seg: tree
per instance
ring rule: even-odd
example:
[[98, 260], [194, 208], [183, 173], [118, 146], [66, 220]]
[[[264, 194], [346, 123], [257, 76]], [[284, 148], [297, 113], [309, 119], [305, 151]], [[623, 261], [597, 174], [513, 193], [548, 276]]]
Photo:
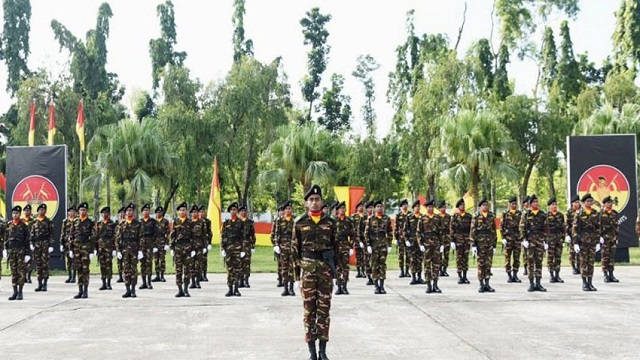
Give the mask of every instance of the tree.
[[244, 21], [245, 9], [245, 0], [234, 0], [234, 12], [232, 17], [232, 21], [234, 29], [233, 36], [233, 41], [234, 53], [233, 55], [234, 63], [238, 63], [243, 56], [253, 56], [253, 43], [251, 39], [245, 39]]
[[612, 73], [607, 78], [604, 84], [603, 89], [605, 95], [605, 99], [615, 108], [619, 111], [622, 109], [623, 105], [634, 101], [638, 95], [639, 91], [638, 87], [635, 85], [634, 80], [635, 75], [632, 69]]
[[155, 104], [150, 94], [146, 91], [137, 91], [132, 94], [131, 99], [131, 106], [136, 120], [140, 121], [147, 117], [155, 117], [157, 113], [157, 109]]
[[171, 1], [167, 0], [166, 2], [157, 6], [157, 15], [160, 19], [161, 31], [161, 37], [157, 39], [151, 39], [149, 42], [149, 49], [152, 66], [152, 85], [154, 90], [158, 89], [159, 83], [167, 65], [182, 66], [187, 55], [186, 52], [178, 52], [173, 49], [177, 42], [177, 35], [176, 31], [174, 7]]
[[567, 21], [566, 20], [561, 23], [560, 28], [561, 43], [560, 46], [560, 54], [557, 69], [557, 82], [559, 99], [558, 103], [563, 105], [565, 110], [571, 105], [575, 104], [575, 100], [582, 90], [584, 82], [579, 66], [575, 58], [573, 50], [573, 46]]
[[1, 38], [2, 48], [0, 51], [0, 59], [4, 59], [7, 66], [7, 85], [6, 89], [13, 96], [15, 96], [20, 82], [30, 75], [27, 61], [30, 53], [30, 45], [29, 41], [31, 10], [30, 0], [3, 0], [3, 7], [4, 26]]
[[315, 7], [306, 13], [306, 17], [299, 22], [303, 28], [304, 45], [311, 45], [311, 49], [308, 54], [308, 58], [307, 65], [309, 74], [304, 77], [302, 81], [302, 94], [305, 101], [309, 102], [309, 106], [306, 121], [310, 121], [312, 113], [314, 101], [318, 99], [321, 95], [315, 91], [320, 85], [322, 75], [326, 69], [330, 46], [326, 44], [329, 33], [326, 29], [326, 25], [331, 19], [331, 15], [325, 15], [320, 12], [319, 8]]
[[331, 79], [331, 88], [327, 89], [323, 89], [323, 94], [321, 103], [319, 107], [321, 114], [318, 119], [318, 123], [323, 126], [335, 136], [346, 130], [350, 129], [351, 112], [350, 101], [350, 97], [343, 94], [344, 76], [337, 74], [332, 74]]
[[351, 74], [360, 81], [364, 87], [365, 103], [362, 107], [362, 116], [368, 132], [369, 136], [373, 136], [375, 133], [375, 128], [376, 114], [373, 105], [375, 98], [374, 82], [371, 74], [381, 66], [377, 62], [370, 54], [358, 56], [356, 69]]
[[637, 0], [622, 0], [620, 8], [615, 14], [616, 18], [616, 27], [613, 36], [614, 55], [615, 65], [618, 71], [625, 69], [638, 69], [640, 65], [640, 5]]
[[542, 64], [541, 73], [541, 84], [548, 90], [556, 80], [558, 71], [557, 68], [558, 67], [557, 52], [553, 31], [550, 27], [546, 27], [544, 32], [542, 46], [542, 56], [541, 60]]

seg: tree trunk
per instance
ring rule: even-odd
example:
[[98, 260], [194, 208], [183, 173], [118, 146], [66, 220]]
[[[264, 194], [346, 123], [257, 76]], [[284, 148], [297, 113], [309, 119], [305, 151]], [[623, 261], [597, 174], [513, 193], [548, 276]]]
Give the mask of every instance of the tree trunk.
[[521, 185], [519, 190], [520, 194], [520, 199], [522, 199], [526, 196], [527, 196], [528, 185], [532, 172], [534, 166], [539, 156], [539, 152], [533, 155], [533, 156], [529, 158], [523, 179], [523, 181]]
[[165, 213], [168, 213], [167, 208], [168, 210], [169, 204], [174, 197], [176, 192], [179, 187], [179, 182], [172, 178], [170, 180], [170, 185], [169, 194], [167, 198], [165, 200], [163, 205], [165, 210]]
[[427, 192], [426, 197], [427, 195], [427, 200], [431, 199], [435, 199], [436, 195], [436, 191], [435, 176], [430, 174], [427, 178]]
[[473, 198], [474, 202], [474, 204], [477, 208], [479, 200], [479, 185], [480, 181], [479, 170], [476, 168], [472, 168], [471, 173], [471, 194]]
[[255, 140], [250, 142], [249, 152], [249, 156], [245, 162], [244, 179], [244, 192], [243, 196], [245, 205], [246, 203], [247, 205], [248, 193], [251, 179], [253, 171], [253, 160], [255, 156]]
[[491, 180], [490, 182], [490, 186], [491, 206], [491, 210], [495, 215], [496, 211], [496, 205], [495, 182], [492, 178]]
[[93, 206], [94, 210], [94, 220], [97, 220], [99, 217], [99, 196], [100, 190], [99, 192], [99, 187], [96, 187], [94, 190], [94, 202]]
[[111, 190], [110, 181], [110, 177], [108, 174], [106, 177], [106, 194], [107, 206], [111, 207]]
[[549, 172], [547, 175], [548, 186], [549, 188], [550, 197], [552, 197], [556, 196], [556, 192], [554, 183], [553, 174], [552, 172]]

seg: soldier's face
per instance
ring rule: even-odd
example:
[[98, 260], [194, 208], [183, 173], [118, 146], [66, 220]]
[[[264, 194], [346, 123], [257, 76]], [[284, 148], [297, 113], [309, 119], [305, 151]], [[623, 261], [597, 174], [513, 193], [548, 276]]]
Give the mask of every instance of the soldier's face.
[[279, 210], [278, 213], [279, 216], [281, 217], [285, 215], [286, 213], [286, 211], [284, 210]]
[[328, 214], [330, 209], [328, 207], [324, 207], [323, 206], [322, 211], [324, 214]]
[[573, 209], [576, 210], [580, 209], [580, 202], [578, 201], [576, 201], [572, 203]]
[[381, 204], [379, 204], [375, 206], [375, 210], [377, 214], [381, 214], [383, 212], [384, 208], [385, 207]]
[[156, 214], [156, 218], [158, 219], [162, 219], [164, 216], [165, 215], [161, 212], [157, 212]]
[[199, 218], [198, 217], [198, 212], [194, 211], [190, 213], [192, 214], [191, 215], [193, 219]]
[[483, 212], [487, 212], [488, 210], [488, 205], [486, 202], [484, 203], [480, 206], [481, 211]]
[[73, 218], [75, 215], [75, 211], [70, 211], [66, 214], [68, 214], [68, 217]]
[[537, 209], [539, 206], [538, 200], [533, 200], [531, 203], [531, 207], [535, 209]]
[[374, 208], [371, 206], [372, 207], [368, 207], [366, 208], [367, 212], [367, 213], [371, 214], [373, 212]]
[[445, 213], [446, 211], [446, 207], [442, 207], [439, 209], [441, 213]]
[[238, 208], [231, 208], [230, 210], [230, 214], [232, 217], [236, 217], [238, 212], [237, 209]]
[[182, 207], [178, 209], [178, 213], [179, 217], [183, 217], [182, 218], [186, 217], [186, 212], [187, 214], [186, 208]]
[[406, 212], [408, 208], [408, 205], [407, 204], [403, 204], [401, 208], [402, 210]]
[[39, 209], [38, 212], [39, 216], [45, 216], [46, 212], [47, 211], [43, 208]]
[[109, 219], [110, 215], [110, 213], [108, 212], [103, 212], [103, 219]]
[[125, 216], [128, 217], [132, 217], [133, 215], [133, 209], [131, 208], [127, 208], [125, 211]]
[[362, 212], [364, 211], [364, 207], [361, 205], [362, 206], [358, 206], [356, 210], [358, 211], [356, 212]]
[[465, 211], [465, 204], [463, 203], [458, 207], [459, 211]]
[[517, 204], [516, 202], [511, 202], [510, 205], [510, 209], [512, 210], [516, 210]]
[[246, 217], [247, 213], [247, 211], [243, 209], [244, 210], [239, 211], [240, 216], [242, 217]]
[[148, 208], [147, 210], [146, 207], [142, 212], [143, 216], [145, 217], [149, 217], [150, 212]]
[[30, 216], [32, 213], [30, 209], [26, 209], [28, 210], [24, 210], [25, 217], [26, 216]]
[[21, 213], [17, 211], [13, 211], [12, 214], [12, 219], [14, 220], [18, 220], [20, 219], [20, 215]]
[[285, 206], [284, 213], [286, 216], [290, 216], [292, 212], [292, 207], [288, 206], [286, 208]]
[[338, 208], [338, 215], [343, 216], [346, 214], [346, 207], [340, 206], [342, 207]]
[[585, 202], [585, 207], [590, 208], [592, 207], [593, 203], [593, 199], [587, 199]]
[[608, 202], [604, 203], [605, 208], [609, 210], [612, 208], [612, 204], [614, 203], [611, 202]]
[[[323, 201], [320, 195], [314, 194], [316, 195], [310, 195], [305, 202], [307, 207], [309, 211], [316, 212], [321, 210], [325, 211], [322, 207], [323, 205]], [[326, 207], [326, 212], [328, 212], [328, 208], [327, 209]]]
[[202, 219], [206, 218], [206, 212], [204, 210], [200, 210], [198, 216], [199, 214], [200, 219]]
[[558, 211], [557, 210], [557, 203], [552, 203], [550, 206], [550, 210], [554, 212]]
[[82, 217], [86, 217], [87, 215], [87, 210], [84, 208], [80, 208], [79, 211], [80, 216]]
[[434, 206], [433, 205], [429, 205], [428, 207], [427, 205], [427, 210], [429, 213], [433, 213], [434, 209]]
[[420, 206], [417, 206], [413, 207], [413, 209], [414, 213], [418, 213], [420, 210]]

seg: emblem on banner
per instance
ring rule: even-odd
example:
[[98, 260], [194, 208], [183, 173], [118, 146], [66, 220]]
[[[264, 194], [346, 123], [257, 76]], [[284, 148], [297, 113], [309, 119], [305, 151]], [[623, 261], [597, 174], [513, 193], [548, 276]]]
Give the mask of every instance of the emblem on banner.
[[583, 173], [578, 181], [577, 192], [581, 197], [587, 193], [591, 193], [595, 201], [595, 205], [600, 208], [605, 197], [610, 196], [613, 200], [613, 209], [620, 212], [625, 208], [629, 201], [629, 183], [626, 177], [621, 171], [614, 167], [609, 165], [597, 165], [590, 168]]
[[30, 203], [35, 215], [37, 206], [43, 203], [47, 204], [47, 212], [46, 216], [52, 219], [54, 218], [58, 210], [59, 204], [59, 194], [55, 185], [48, 178], [38, 175], [33, 175], [25, 178], [20, 181], [15, 188], [11, 198], [12, 206], [19, 205], [23, 207]]

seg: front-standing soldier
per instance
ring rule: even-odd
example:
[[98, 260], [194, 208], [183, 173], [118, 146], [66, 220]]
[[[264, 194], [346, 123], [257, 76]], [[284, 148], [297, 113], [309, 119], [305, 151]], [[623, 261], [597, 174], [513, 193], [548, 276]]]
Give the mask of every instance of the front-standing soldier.
[[151, 282], [166, 282], [164, 276], [166, 269], [166, 254], [169, 249], [170, 222], [164, 217], [164, 209], [162, 206], [158, 206], [155, 210], [157, 227], [157, 233], [156, 244], [158, 251], [154, 253], [154, 257], [156, 273], [156, 277]]
[[420, 249], [418, 234], [418, 225], [422, 216], [420, 212], [421, 203], [418, 199], [412, 204], [413, 213], [407, 217], [403, 230], [404, 234], [405, 244], [409, 253], [410, 269], [412, 279], [410, 285], [424, 284], [422, 277], [422, 273], [424, 253]]
[[453, 214], [450, 227], [450, 233], [452, 237], [452, 247], [456, 252], [456, 262], [458, 278], [458, 284], [468, 284], [470, 283], [467, 277], [470, 244], [469, 237], [472, 219], [472, 215], [466, 212], [465, 207], [464, 199], [460, 198], [456, 203], [457, 212]]
[[363, 235], [364, 237], [364, 226], [365, 218], [363, 201], [359, 201], [356, 206], [356, 212], [351, 217], [354, 226], [355, 232], [355, 237], [353, 245], [352, 245], [356, 252], [356, 265], [357, 271], [356, 278], [365, 278], [365, 253]]
[[547, 291], [540, 283], [542, 275], [542, 268], [544, 252], [548, 246], [545, 238], [545, 234], [547, 227], [546, 220], [546, 214], [539, 208], [537, 196], [533, 195], [529, 198], [530, 208], [523, 214], [520, 225], [520, 231], [524, 237], [521, 245], [528, 250], [528, 276], [530, 285], [527, 291]]
[[618, 212], [612, 208], [613, 202], [611, 197], [609, 195], [603, 199], [603, 208], [600, 213], [601, 238], [600, 236], [602, 260], [601, 263], [605, 283], [616, 282], [620, 281], [616, 278], [615, 278], [613, 273], [614, 269], [615, 256], [618, 239]]
[[522, 213], [517, 208], [517, 198], [514, 196], [509, 199], [509, 209], [503, 213], [502, 221], [500, 226], [503, 239], [502, 241], [505, 251], [505, 267], [508, 277], [507, 283], [519, 283], [522, 281], [517, 277], [519, 269], [520, 261], [521, 244], [519, 236], [519, 229]]
[[192, 229], [192, 233], [195, 255], [192, 260], [193, 263], [191, 277], [191, 282], [190, 289], [201, 289], [200, 278], [202, 271], [202, 257], [205, 256], [206, 251], [206, 247], [203, 248], [204, 239], [206, 230], [205, 225], [199, 218], [199, 206], [194, 204], [190, 210]]
[[547, 252], [547, 263], [550, 274], [550, 283], [564, 283], [564, 280], [560, 279], [559, 273], [561, 269], [561, 262], [565, 228], [565, 220], [564, 216], [557, 208], [557, 201], [555, 197], [552, 197], [548, 202], [549, 209], [546, 222], [548, 227], [547, 242], [548, 249]]
[[53, 240], [54, 228], [53, 223], [46, 215], [47, 207], [44, 203], [37, 206], [37, 211], [38, 215], [31, 226], [29, 238], [33, 249], [33, 257], [35, 258], [38, 286], [34, 291], [47, 291], [47, 286], [49, 275], [49, 267], [50, 253], [53, 252]]
[[409, 273], [409, 269], [408, 250], [405, 242], [403, 229], [407, 219], [410, 215], [408, 212], [408, 200], [404, 199], [399, 204], [400, 210], [396, 216], [395, 221], [395, 225], [394, 232], [395, 242], [398, 252], [398, 258], [400, 270], [400, 278], [406, 277], [410, 277]]
[[[122, 259], [118, 257], [117, 262], [118, 278], [116, 282], [118, 283], [122, 283], [124, 282], [123, 275], [123, 261]], [[117, 225], [118, 225], [122, 224], [125, 220], [125, 206], [122, 206], [118, 211], [117, 217], [118, 215]]]
[[[336, 226], [335, 221], [328, 216], [322, 214], [321, 209], [323, 203], [322, 192], [319, 186], [313, 185], [304, 196], [308, 212], [300, 217], [295, 223], [293, 236], [294, 252], [294, 260], [299, 261], [302, 272], [301, 277], [301, 289], [303, 298], [305, 338], [310, 354], [310, 359], [327, 359], [326, 348], [329, 339], [330, 313], [333, 280], [335, 276], [335, 254], [338, 250]], [[319, 340], [319, 351], [316, 355], [316, 340]], [[391, 240], [391, 231], [388, 236]]]
[[28, 226], [19, 218], [23, 210], [19, 205], [12, 208], [12, 221], [8, 223], [6, 233], [6, 248], [2, 253], [7, 256], [7, 261], [11, 270], [13, 293], [7, 300], [23, 300], [23, 289], [25, 282], [27, 268], [27, 264], [30, 259], [29, 248], [29, 231]]
[[438, 207], [440, 212], [442, 226], [441, 229], [441, 240], [442, 252], [440, 276], [449, 277], [447, 270], [449, 263], [449, 254], [450, 252], [452, 239], [449, 232], [451, 220], [451, 215], [446, 212], [446, 203], [444, 200], [439, 203]]
[[65, 283], [75, 283], [76, 279], [76, 274], [75, 267], [73, 262], [73, 258], [70, 257], [70, 253], [71, 245], [70, 241], [71, 237], [71, 232], [76, 215], [75, 212], [75, 208], [76, 207], [72, 206], [67, 209], [67, 217], [63, 220], [61, 228], [60, 243], [60, 250], [62, 254], [63, 260], [68, 273], [68, 277], [65, 281]]
[[170, 242], [171, 254], [174, 259], [176, 274], [176, 284], [178, 287], [178, 292], [174, 297], [191, 297], [188, 290], [191, 276], [193, 272], [193, 259], [195, 256], [195, 244], [193, 237], [192, 223], [187, 216], [187, 204], [184, 202], [177, 206], [178, 218], [174, 220], [172, 230], [170, 236]]
[[78, 299], [82, 298], [84, 299], [88, 297], [88, 288], [90, 276], [90, 262], [96, 256], [95, 242], [96, 244], [94, 222], [88, 216], [87, 211], [88, 205], [85, 201], [78, 206], [79, 216], [74, 222], [72, 232], [72, 252], [77, 273], [78, 278], [77, 282], [79, 290], [78, 294], [73, 298]]
[[581, 208], [580, 199], [578, 195], [575, 195], [571, 200], [571, 206], [567, 212], [566, 217], [566, 236], [565, 241], [568, 245], [570, 250], [570, 254], [569, 256], [573, 272], [573, 275], [580, 275], [580, 262], [578, 253], [575, 252], [575, 244], [574, 239], [572, 235], [572, 226], [576, 216], [579, 212]]
[[102, 215], [102, 220], [95, 224], [96, 229], [98, 256], [100, 267], [102, 285], [98, 290], [112, 290], [111, 283], [113, 272], [113, 259], [116, 254], [115, 247], [115, 240], [116, 224], [110, 217], [110, 207], [108, 206], [101, 209], [100, 212]]
[[440, 243], [442, 228], [441, 217], [435, 214], [434, 210], [435, 204], [435, 200], [430, 200], [426, 202], [427, 214], [421, 217], [417, 230], [420, 246], [420, 250], [424, 255], [424, 261], [425, 279], [427, 283], [426, 293], [442, 293], [438, 286], [438, 282], [441, 262]]
[[[528, 248], [525, 247], [521, 245], [522, 246], [522, 250], [523, 262], [522, 260], [524, 271], [523, 273], [525, 276], [529, 274], [528, 273], [529, 265], [529, 261]], [[529, 210], [530, 200], [530, 196], [527, 195], [523, 200], [522, 204], [522, 208], [521, 211], [523, 215], [527, 213]], [[521, 242], [521, 244], [524, 239], [526, 234], [520, 233], [519, 236]]]
[[242, 275], [242, 259], [246, 254], [246, 250], [243, 242], [244, 224], [237, 216], [239, 205], [235, 202], [228, 206], [227, 210], [230, 214], [230, 218], [224, 221], [222, 228], [221, 241], [221, 254], [225, 261], [227, 272], [227, 281], [228, 291], [224, 296], [240, 296], [239, 287]]
[[133, 298], [137, 297], [136, 292], [138, 269], [138, 261], [144, 257], [140, 246], [143, 235], [143, 230], [141, 222], [135, 218], [134, 213], [135, 205], [131, 203], [125, 207], [125, 218], [118, 226], [116, 232], [117, 257], [122, 260], [123, 273], [126, 292], [121, 296], [124, 298]]
[[158, 251], [156, 243], [157, 237], [157, 225], [156, 220], [150, 217], [150, 205], [145, 203], [141, 209], [142, 213], [142, 217], [140, 221], [142, 229], [142, 238], [140, 244], [140, 250], [144, 256], [140, 260], [140, 272], [142, 280], [142, 284], [138, 289], [153, 289], [151, 280], [153, 261], [153, 254]]
[[295, 295], [293, 283], [293, 276], [294, 266], [292, 254], [293, 249], [293, 245], [292, 241], [294, 220], [292, 214], [292, 205], [291, 201], [287, 201], [281, 206], [284, 210], [283, 215], [277, 219], [274, 225], [274, 252], [277, 254], [279, 267], [278, 269], [279, 277], [284, 284], [284, 289], [281, 295], [284, 296]]
[[203, 240], [203, 248], [202, 250], [203, 254], [201, 264], [201, 272], [200, 281], [207, 282], [209, 281], [207, 276], [208, 266], [208, 258], [209, 252], [212, 248], [212, 225], [211, 220], [207, 218], [206, 210], [204, 205], [199, 206], [199, 219], [203, 222], [205, 230]]
[[347, 284], [349, 280], [349, 257], [353, 254], [353, 250], [351, 246], [355, 237], [355, 233], [353, 224], [350, 218], [346, 216], [346, 205], [344, 201], [337, 204], [337, 215], [335, 219], [336, 225], [338, 248], [336, 253], [337, 285], [336, 295], [349, 295]]
[[386, 262], [388, 253], [391, 249], [393, 238], [393, 231], [390, 218], [384, 214], [384, 207], [382, 199], [374, 202], [375, 214], [368, 219], [365, 230], [365, 244], [367, 248], [367, 253], [370, 255], [372, 276], [375, 287], [374, 294], [387, 294], [384, 285], [386, 277]]
[[244, 226], [243, 241], [243, 248], [247, 249], [245, 255], [242, 259], [242, 276], [240, 284], [240, 287], [250, 288], [249, 279], [251, 272], [251, 259], [252, 255], [255, 251], [256, 238], [255, 235], [255, 228], [253, 220], [247, 217], [247, 208], [245, 204], [239, 207], [239, 217]]
[[[32, 208], [30, 204], [28, 204], [23, 208], [24, 214], [24, 218], [23, 220], [27, 226], [30, 232], [31, 227], [34, 222], [34, 219], [32, 215]], [[27, 262], [26, 283], [32, 284], [31, 276], [33, 271], [33, 259], [30, 255], [29, 261]], [[30, 253], [33, 253], [34, 249], [32, 245], [30, 245]]]
[[490, 285], [492, 257], [493, 257], [493, 250], [496, 245], [496, 238], [495, 215], [488, 210], [488, 202], [486, 198], [482, 198], [479, 203], [480, 209], [472, 219], [471, 228], [469, 237], [473, 245], [473, 253], [477, 255], [478, 267], [478, 279], [480, 284], [478, 292], [482, 293], [495, 291]]
[[596, 249], [599, 239], [601, 230], [600, 225], [600, 216], [598, 212], [592, 208], [593, 202], [593, 198], [589, 192], [581, 198], [583, 205], [583, 209], [575, 216], [572, 228], [572, 237], [574, 244], [574, 250], [580, 255], [580, 271], [583, 283], [582, 286], [583, 291], [598, 291], [592, 284]]

